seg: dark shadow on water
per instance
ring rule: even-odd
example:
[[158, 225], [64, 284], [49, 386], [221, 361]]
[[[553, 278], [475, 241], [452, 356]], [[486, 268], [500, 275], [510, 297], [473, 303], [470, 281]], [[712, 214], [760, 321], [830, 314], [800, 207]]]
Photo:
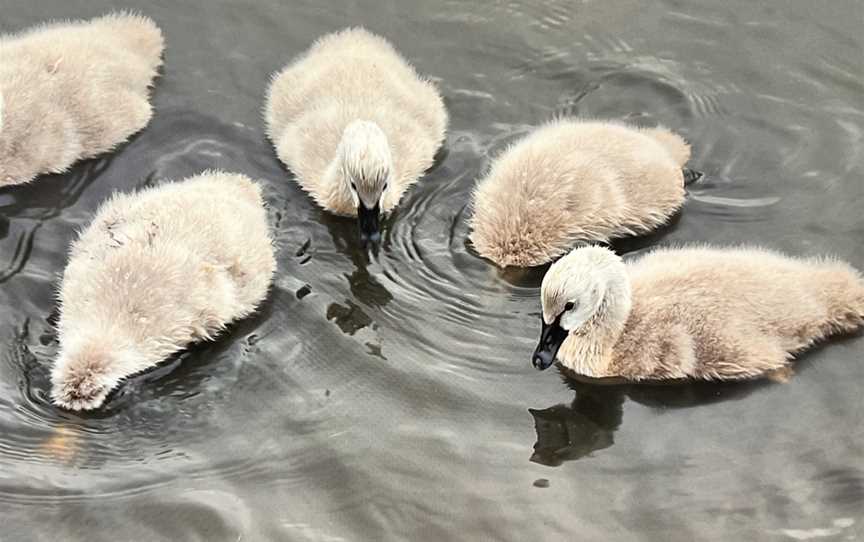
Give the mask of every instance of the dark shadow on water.
[[334, 321], [339, 328], [347, 335], [353, 335], [362, 329], [367, 327], [373, 323], [372, 318], [367, 314], [357, 305], [350, 300], [346, 300], [344, 304], [334, 303], [330, 304], [327, 308], [326, 316], [327, 320]]
[[672, 233], [676, 230], [684, 211], [683, 206], [664, 224], [656, 229], [642, 235], [620, 238], [604, 244], [610, 248], [617, 254], [621, 255], [645, 249], [649, 247], [656, 246], [661, 242], [663, 238]]
[[498, 268], [498, 277], [512, 286], [523, 288], [540, 288], [543, 278], [551, 265], [551, 262], [540, 266], [523, 268], [516, 267]]
[[627, 399], [650, 407], [663, 409], [696, 407], [724, 401], [742, 399], [760, 388], [773, 384], [767, 379], [727, 383], [697, 382], [680, 382], [665, 384], [601, 384], [587, 383], [568, 376], [568, 370], [559, 367], [563, 381], [576, 395], [570, 405], [561, 404], [543, 409], [528, 409], [534, 419], [537, 438], [530, 461], [547, 466], [559, 466], [565, 462], [581, 459], [597, 451], [611, 447], [614, 443], [614, 435], [623, 422], [623, 405]]
[[330, 233], [336, 248], [351, 259], [355, 269], [350, 275], [346, 275], [351, 292], [355, 299], [371, 307], [382, 307], [389, 303], [393, 298], [392, 294], [372, 275], [368, 271], [368, 267], [380, 250], [386, 250], [389, 245], [389, 232], [396, 218], [393, 214], [383, 221], [381, 226], [384, 232], [383, 246], [364, 246], [359, 239], [357, 223], [355, 218], [337, 216], [318, 208], [318, 220], [325, 225]]
[[614, 444], [614, 433], [621, 426], [625, 393], [619, 389], [594, 389], [589, 387], [577, 392], [571, 405], [560, 404], [544, 409], [529, 409], [529, 413], [533, 416], [537, 438], [530, 461], [547, 466], [558, 466], [567, 461], [575, 460], [589, 455], [593, 452], [607, 448]]
[[[28, 184], [8, 187], [0, 189], [0, 254], [12, 254], [8, 262], [0, 261], [0, 283], [4, 283], [18, 274], [28, 262], [39, 230], [45, 222], [58, 216], [65, 209], [75, 204], [85, 189], [97, 179], [109, 166], [114, 155], [106, 155], [76, 164], [65, 174], [43, 176]], [[13, 228], [13, 221], [21, 224], [20, 228]], [[14, 239], [6, 239], [15, 231]], [[8, 242], [10, 246], [3, 247]]]

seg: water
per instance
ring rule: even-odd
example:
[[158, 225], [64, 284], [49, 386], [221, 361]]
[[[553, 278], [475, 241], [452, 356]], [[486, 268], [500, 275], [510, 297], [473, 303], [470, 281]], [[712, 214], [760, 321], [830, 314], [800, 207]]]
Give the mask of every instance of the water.
[[[707, 173], [674, 223], [656, 236], [617, 244], [621, 252], [686, 242], [755, 243], [797, 254], [833, 253], [864, 269], [864, 149], [863, 8], [859, 2], [614, 2], [353, 1], [344, 3], [192, 0], [139, 2], [141, 11], [155, 18], [167, 35], [166, 65], [153, 97], [158, 112], [150, 126], [117, 152], [23, 187], [0, 190], [0, 540], [476, 540], [851, 540], [864, 537], [864, 399], [864, 339], [840, 339], [803, 357], [791, 383], [589, 388], [531, 368], [529, 357], [539, 333], [539, 284], [544, 270], [501, 273], [472, 254], [466, 244], [466, 203], [473, 184], [495, 154], [546, 118], [565, 113], [665, 124], [693, 141], [693, 166]], [[70, 240], [109, 194], [195, 173], [214, 166], [262, 178], [279, 244], [279, 275], [271, 295], [258, 315], [234, 326], [221, 341], [201, 345], [125, 385], [101, 411], [85, 416], [59, 411], [47, 402], [48, 371], [55, 352], [53, 295]], [[292, 183], [263, 136], [260, 110], [269, 76], [319, 35], [350, 24], [362, 24], [387, 36], [424, 72], [439, 80], [452, 120], [445, 154], [389, 221], [382, 250], [367, 257], [359, 254], [352, 222], [324, 214]], [[95, 0], [0, 0], [0, 31], [18, 30], [48, 18], [89, 17], [136, 3]]]

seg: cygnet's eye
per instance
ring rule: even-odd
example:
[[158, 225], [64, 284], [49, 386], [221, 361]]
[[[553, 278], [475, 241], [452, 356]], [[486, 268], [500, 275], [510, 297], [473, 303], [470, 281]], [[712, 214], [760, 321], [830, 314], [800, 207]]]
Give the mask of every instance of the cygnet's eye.
[[357, 189], [356, 184], [353, 180], [351, 183], [351, 187], [356, 193]]
[[564, 308], [565, 312], [568, 311], [572, 310], [575, 306], [575, 303], [571, 301], [566, 303]]
[[385, 182], [382, 188], [382, 192], [387, 190], [389, 183]]

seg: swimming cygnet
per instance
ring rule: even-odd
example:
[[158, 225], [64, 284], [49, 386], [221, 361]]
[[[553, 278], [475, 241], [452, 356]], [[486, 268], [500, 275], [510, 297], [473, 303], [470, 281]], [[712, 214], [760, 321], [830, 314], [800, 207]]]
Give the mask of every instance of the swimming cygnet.
[[29, 182], [39, 174], [63, 172], [78, 160], [92, 157], [110, 150], [143, 128], [153, 115], [149, 100], [149, 88], [162, 62], [163, 40], [161, 31], [151, 19], [139, 15], [113, 14], [87, 21], [61, 22], [42, 25], [16, 34], [0, 36], [0, 187]]
[[489, 172], [478, 184], [474, 193], [470, 240], [479, 254], [500, 266], [536, 266], [552, 261], [581, 242], [604, 241], [623, 236], [646, 233], [666, 223], [682, 206], [685, 196], [684, 185], [701, 178], [701, 173], [683, 169], [690, 156], [690, 147], [681, 137], [664, 128], [637, 128], [614, 122], [587, 121], [564, 118], [545, 124], [511, 147], [493, 162]]
[[380, 218], [392, 210], [406, 191], [433, 163], [434, 158], [445, 137], [447, 113], [436, 86], [420, 76], [386, 39], [359, 28], [352, 28], [324, 36], [274, 76], [267, 96], [265, 112], [268, 134], [282, 162], [294, 173], [299, 184], [324, 208], [338, 215], [357, 216], [362, 241], [380, 241]]
[[864, 326], [864, 281], [860, 273], [844, 262], [825, 258], [798, 259], [760, 248], [700, 248], [662, 249], [627, 263], [608, 249], [594, 246], [576, 249], [551, 266], [542, 283], [542, 335], [532, 360], [537, 369], [546, 369], [556, 359], [578, 375], [594, 378], [621, 377], [628, 380], [703, 379], [743, 379], [786, 372], [793, 355], [832, 335], [856, 330]]
[[52, 398], [57, 405], [74, 410], [97, 408], [124, 378], [150, 368], [195, 341], [212, 339], [230, 323], [251, 314], [265, 298], [275, 269], [274, 253], [260, 188], [244, 175], [213, 171], [134, 193], [117, 195], [101, 206], [94, 219], [73, 244], [60, 288], [59, 354], [52, 372]]

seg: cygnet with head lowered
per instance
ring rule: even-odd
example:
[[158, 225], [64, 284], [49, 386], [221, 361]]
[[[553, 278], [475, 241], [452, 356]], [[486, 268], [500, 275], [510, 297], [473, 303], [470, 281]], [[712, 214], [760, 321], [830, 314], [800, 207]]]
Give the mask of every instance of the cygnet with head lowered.
[[380, 218], [394, 209], [404, 194], [433, 163], [436, 153], [444, 139], [448, 120], [443, 101], [435, 85], [420, 76], [386, 39], [359, 28], [352, 28], [324, 36], [273, 77], [266, 100], [265, 113], [268, 134], [280, 159], [295, 175], [298, 183], [322, 207], [333, 213], [358, 218], [361, 239], [365, 242], [380, 241]]
[[690, 156], [690, 147], [681, 137], [664, 128], [637, 128], [614, 122], [588, 121], [564, 118], [543, 125], [504, 152], [494, 160], [488, 173], [478, 184], [474, 192], [470, 240], [479, 254], [500, 266], [536, 266], [552, 261], [581, 242], [605, 242], [618, 237], [646, 233], [666, 223], [683, 205], [685, 197], [684, 185], [699, 179], [702, 173], [683, 169]]
[[681, 379], [731, 380], [745, 379], [785, 372], [793, 356], [831, 335], [856, 331], [864, 326], [864, 280], [859, 272], [844, 262], [828, 258], [793, 258], [761, 248], [722, 248], [700, 247], [657, 250], [627, 263], [606, 248], [593, 246], [576, 249], [552, 265], [541, 283], [542, 333], [532, 361], [539, 370], [547, 368], [556, 360], [578, 375], [591, 378], [617, 377], [635, 381]]
[[52, 371], [52, 399], [58, 405], [73, 410], [96, 409], [123, 379], [152, 367], [193, 342], [212, 339], [230, 323], [254, 312], [267, 294], [276, 266], [266, 212], [258, 185], [244, 175], [210, 171], [185, 180], [114, 197], [101, 206], [92, 222], [72, 245], [59, 293], [60, 315], [58, 324], [59, 352]]

